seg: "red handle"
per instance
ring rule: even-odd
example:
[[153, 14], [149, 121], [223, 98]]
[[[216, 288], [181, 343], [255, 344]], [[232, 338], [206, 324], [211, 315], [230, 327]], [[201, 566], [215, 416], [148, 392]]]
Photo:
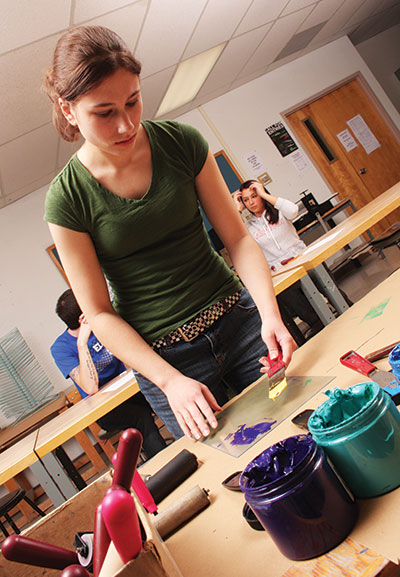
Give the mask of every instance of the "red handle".
[[94, 524], [93, 558], [93, 573], [94, 577], [98, 577], [103, 563], [106, 556], [111, 539], [106, 528], [101, 511], [101, 504], [97, 506], [95, 511]]
[[376, 367], [366, 359], [354, 351], [352, 350], [340, 357], [341, 364], [358, 372], [365, 376], [369, 376], [372, 371], [376, 370]]
[[61, 547], [20, 535], [11, 535], [5, 539], [1, 547], [1, 551], [5, 558], [11, 561], [42, 567], [53, 569], [63, 569], [68, 566], [74, 564], [79, 564], [79, 560], [75, 551], [70, 551]]
[[115, 547], [123, 562], [126, 563], [135, 558], [140, 552], [142, 548], [142, 541], [140, 527], [135, 505], [133, 498], [130, 494], [123, 490], [114, 490], [105, 496], [102, 501], [101, 512], [109, 535], [115, 546]]
[[124, 431], [120, 438], [118, 446], [116, 459], [114, 465], [114, 473], [112, 483], [113, 487], [119, 486], [123, 487], [126, 491], [130, 492], [133, 478], [142, 445], [142, 435], [137, 429], [129, 428]]
[[277, 358], [272, 359], [270, 358], [270, 354], [268, 353], [267, 359], [269, 364], [269, 368], [267, 372], [268, 377], [271, 377], [276, 373], [283, 368], [285, 368], [285, 365], [282, 359], [282, 355], [280, 351]]

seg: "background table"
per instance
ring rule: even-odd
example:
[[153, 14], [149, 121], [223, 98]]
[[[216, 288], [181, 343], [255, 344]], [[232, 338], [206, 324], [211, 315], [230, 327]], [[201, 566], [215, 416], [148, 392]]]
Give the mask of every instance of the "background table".
[[347, 310], [348, 305], [323, 264], [326, 260], [382, 219], [400, 206], [400, 182], [396, 184], [343, 221], [308, 246], [303, 253], [275, 271], [274, 275], [281, 274], [285, 271], [301, 266], [305, 268], [317, 286], [328, 298], [335, 307], [339, 314]]

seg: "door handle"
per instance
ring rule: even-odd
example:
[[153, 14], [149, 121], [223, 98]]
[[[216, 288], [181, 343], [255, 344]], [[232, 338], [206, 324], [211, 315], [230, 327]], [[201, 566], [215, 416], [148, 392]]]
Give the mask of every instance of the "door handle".
[[364, 174], [368, 171], [367, 170], [366, 168], [361, 168], [359, 172], [361, 173], [359, 174]]

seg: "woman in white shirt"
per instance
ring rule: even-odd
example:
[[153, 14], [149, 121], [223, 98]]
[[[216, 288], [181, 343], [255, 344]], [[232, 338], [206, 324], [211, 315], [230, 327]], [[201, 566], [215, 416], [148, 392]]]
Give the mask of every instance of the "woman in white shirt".
[[[237, 208], [241, 213], [246, 207], [249, 212], [246, 216], [242, 216], [244, 222], [250, 233], [260, 246], [272, 271], [303, 252], [306, 247], [305, 243], [300, 239], [292, 221], [298, 215], [298, 208], [296, 204], [288, 200], [270, 194], [259, 181], [250, 180], [243, 183], [240, 188], [233, 196]], [[298, 317], [309, 325], [310, 329], [306, 334], [310, 337], [323, 328], [323, 324], [305, 296], [299, 281], [278, 295], [277, 299], [283, 317]]]

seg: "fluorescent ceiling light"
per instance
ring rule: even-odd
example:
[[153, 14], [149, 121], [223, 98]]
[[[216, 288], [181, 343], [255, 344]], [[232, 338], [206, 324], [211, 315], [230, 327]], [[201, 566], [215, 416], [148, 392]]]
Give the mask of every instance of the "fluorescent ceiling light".
[[199, 91], [221, 53], [226, 44], [226, 42], [181, 62], [178, 67], [165, 95], [157, 112], [156, 117], [163, 115], [193, 100]]

